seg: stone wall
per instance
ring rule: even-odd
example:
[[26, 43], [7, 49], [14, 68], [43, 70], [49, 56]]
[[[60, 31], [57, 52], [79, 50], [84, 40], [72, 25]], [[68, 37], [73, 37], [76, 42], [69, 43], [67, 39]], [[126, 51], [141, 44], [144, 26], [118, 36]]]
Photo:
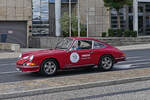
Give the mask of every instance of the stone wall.
[[88, 19], [89, 27], [89, 36], [99, 36], [97, 37], [101, 36], [102, 31], [103, 32], [107, 32], [107, 31], [110, 27], [110, 14], [107, 8], [103, 6], [105, 5], [104, 4], [103, 0], [88, 0], [88, 3], [87, 0], [80, 0], [80, 9], [81, 19], [81, 23], [85, 24], [87, 23], [86, 19], [87, 13], [87, 5], [88, 7], [88, 13], [89, 21]]
[[[95, 37], [95, 38], [100, 40], [111, 45], [116, 46], [122, 46], [129, 45], [142, 44], [146, 44], [150, 43], [150, 37], [136, 37], [138, 38], [130, 37], [109, 37], [105, 38]], [[33, 48], [54, 48], [57, 42], [65, 38], [61, 37], [31, 37], [30, 40], [30, 47]]]
[[12, 21], [16, 20], [14, 21], [19, 20], [32, 20], [32, 0], [0, 0], [0, 20], [14, 20]]
[[30, 32], [29, 31], [29, 26], [33, 25], [32, 24], [32, 0], [0, 0], [0, 21], [26, 21], [27, 23], [27, 46], [28, 44], [28, 37], [33, 34]]

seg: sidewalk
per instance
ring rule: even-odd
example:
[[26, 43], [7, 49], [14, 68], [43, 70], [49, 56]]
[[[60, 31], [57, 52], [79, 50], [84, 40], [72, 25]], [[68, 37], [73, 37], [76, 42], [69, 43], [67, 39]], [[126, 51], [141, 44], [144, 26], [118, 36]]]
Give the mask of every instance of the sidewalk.
[[150, 68], [145, 68], [141, 69], [136, 69], [119, 71], [101, 72], [96, 72], [84, 74], [76, 75], [71, 75], [55, 77], [50, 77], [45, 79], [33, 80], [24, 81], [7, 83], [1, 83], [0, 86], [0, 99], [17, 97], [28, 96], [43, 94], [48, 93], [53, 93], [67, 91], [73, 90], [84, 89], [95, 87], [108, 86], [112, 85], [123, 84], [133, 82], [150, 80]]
[[[0, 59], [14, 58], [17, 58], [19, 55], [19, 53], [20, 55], [22, 51], [23, 52], [31, 51], [38, 50], [42, 50], [39, 48], [23, 48], [22, 47], [21, 52], [4, 52], [0, 52]], [[119, 46], [115, 47], [121, 50], [132, 50], [145, 49], [150, 49], [150, 44], [139, 44], [141, 45], [135, 45], [123, 46]]]
[[[132, 82], [143, 81], [150, 80], [150, 68], [143, 68], [139, 69], [136, 69], [124, 70], [105, 72], [99, 72], [97, 71], [90, 73], [75, 75], [65, 75], [65, 72], [64, 75], [56, 77], [43, 77], [43, 79], [33, 80], [29, 80], [16, 82], [4, 83], [0, 83], [0, 99], [10, 98], [17, 97], [26, 96], [37, 95], [45, 93], [51, 93], [67, 91], [73, 90], [90, 88], [95, 87], [105, 86], [121, 84]], [[16, 58], [22, 52], [30, 51], [35, 50], [40, 50], [38, 49], [21, 49], [21, 52], [15, 52], [17, 53], [11, 52], [2, 52], [0, 53], [0, 57], [1, 59], [8, 58]], [[126, 46], [116, 47], [122, 50], [126, 50], [145, 49], [150, 49], [150, 44], [146, 44], [142, 45], [136, 45]], [[149, 67], [150, 67], [150, 66], [146, 66]]]

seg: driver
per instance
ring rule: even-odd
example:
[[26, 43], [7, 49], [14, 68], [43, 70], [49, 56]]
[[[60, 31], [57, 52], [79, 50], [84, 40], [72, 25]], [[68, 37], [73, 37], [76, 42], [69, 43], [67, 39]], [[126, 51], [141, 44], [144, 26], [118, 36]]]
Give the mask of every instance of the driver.
[[81, 49], [81, 41], [78, 41], [78, 45], [77, 50]]

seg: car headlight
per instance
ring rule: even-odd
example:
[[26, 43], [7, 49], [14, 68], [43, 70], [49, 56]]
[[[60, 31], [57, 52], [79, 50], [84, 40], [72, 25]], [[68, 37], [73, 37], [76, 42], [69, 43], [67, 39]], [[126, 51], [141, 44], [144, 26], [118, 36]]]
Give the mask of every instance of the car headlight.
[[18, 59], [22, 58], [22, 54], [20, 54], [18, 58], [20, 58]]
[[24, 57], [22, 58], [24, 59], [28, 59], [30, 57], [28, 56]]
[[29, 61], [31, 62], [33, 60], [34, 56], [33, 54], [31, 57], [30, 55]]

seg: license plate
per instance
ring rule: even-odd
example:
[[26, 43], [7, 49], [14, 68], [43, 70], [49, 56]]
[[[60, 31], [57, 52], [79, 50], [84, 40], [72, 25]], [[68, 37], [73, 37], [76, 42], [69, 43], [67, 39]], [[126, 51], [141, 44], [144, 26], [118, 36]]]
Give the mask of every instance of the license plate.
[[15, 69], [20, 72], [22, 71], [18, 68]]

